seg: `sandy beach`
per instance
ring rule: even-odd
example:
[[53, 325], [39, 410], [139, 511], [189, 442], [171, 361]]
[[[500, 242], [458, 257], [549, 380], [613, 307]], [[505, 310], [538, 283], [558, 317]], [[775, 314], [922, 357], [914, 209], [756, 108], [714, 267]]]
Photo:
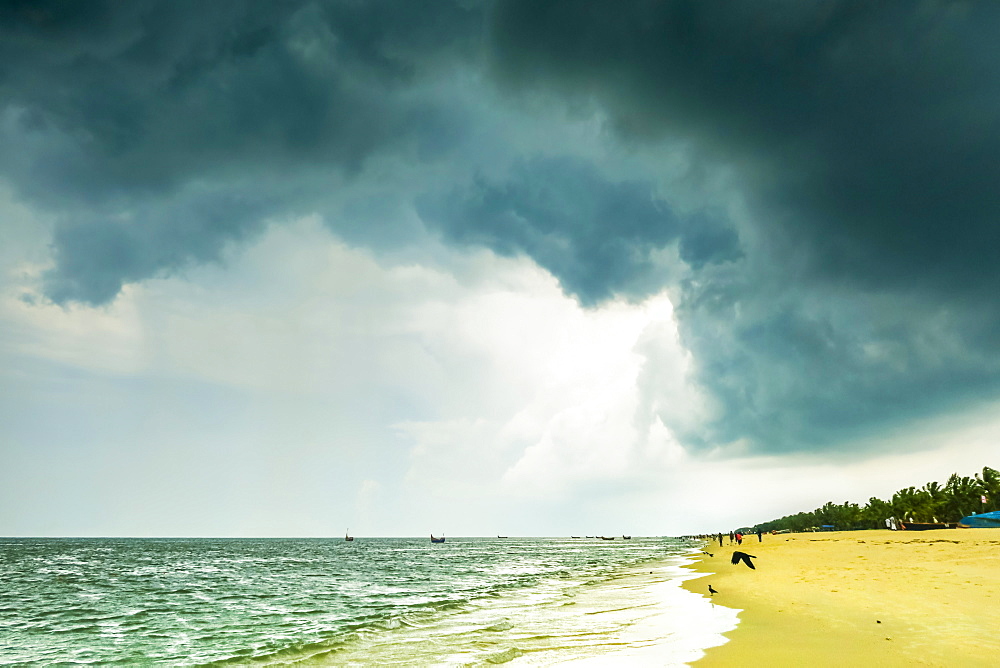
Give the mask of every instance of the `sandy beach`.
[[[919, 532], [866, 531], [765, 535], [760, 543], [755, 535], [743, 540], [743, 545], [708, 543], [700, 561], [690, 567], [709, 575], [687, 581], [683, 587], [708, 597], [708, 584], [717, 590], [712, 603], [740, 610], [738, 629], [726, 634], [730, 642], [708, 650], [704, 658], [694, 663], [698, 667], [748, 665], [809, 666], [996, 666], [1000, 660], [1000, 529], [956, 529]], [[729, 563], [734, 549], [755, 555], [756, 570]]]

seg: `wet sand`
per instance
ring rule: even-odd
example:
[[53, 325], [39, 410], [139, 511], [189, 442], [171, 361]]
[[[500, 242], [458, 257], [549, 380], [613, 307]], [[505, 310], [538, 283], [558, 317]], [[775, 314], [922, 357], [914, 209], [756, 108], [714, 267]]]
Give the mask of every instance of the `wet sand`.
[[[731, 642], [708, 650], [704, 658], [693, 663], [695, 668], [744, 665], [808, 666], [1000, 666], [1000, 529], [954, 529], [919, 532], [868, 531], [765, 535], [762, 544], [752, 535], [741, 546], [709, 542], [701, 560], [690, 567], [710, 575], [685, 582], [686, 589], [707, 596], [709, 583], [719, 592], [712, 597], [714, 604], [741, 610], [737, 629], [727, 634]], [[729, 563], [734, 549], [755, 555], [756, 570]]]

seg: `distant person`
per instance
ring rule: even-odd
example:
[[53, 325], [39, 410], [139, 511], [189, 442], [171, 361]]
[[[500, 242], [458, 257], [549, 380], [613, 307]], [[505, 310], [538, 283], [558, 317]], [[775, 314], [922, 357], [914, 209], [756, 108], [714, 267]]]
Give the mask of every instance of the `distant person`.
[[723, 535], [720, 531], [718, 534], [718, 541], [721, 548], [723, 545]]
[[735, 535], [737, 544], [741, 546], [742, 542], [743, 534], [737, 531]]
[[757, 537], [759, 542], [762, 542], [762, 531], [758, 528], [756, 532]]
[[731, 532], [729, 532], [729, 543], [732, 544], [734, 540], [734, 534], [731, 530]]

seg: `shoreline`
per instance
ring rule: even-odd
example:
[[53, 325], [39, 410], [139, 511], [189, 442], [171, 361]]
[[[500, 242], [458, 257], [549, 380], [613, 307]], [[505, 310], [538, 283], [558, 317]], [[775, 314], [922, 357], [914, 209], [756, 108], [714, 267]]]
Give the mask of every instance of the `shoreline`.
[[598, 666], [612, 668], [623, 666], [687, 666], [701, 657], [707, 649], [725, 642], [724, 633], [736, 626], [736, 613], [721, 606], [710, 606], [682, 586], [686, 580], [697, 577], [688, 570], [694, 556], [687, 553], [628, 567], [608, 581], [582, 587], [574, 597], [574, 602], [569, 614], [587, 620], [582, 628], [592, 636], [595, 622], [604, 626], [606, 636], [603, 641], [581, 646], [575, 657], [550, 653], [541, 654], [533, 661], [521, 662], [536, 665]]
[[[462, 666], [510, 663], [515, 666], [575, 666], [601, 668], [617, 668], [621, 666], [656, 666], [664, 668], [682, 668], [701, 658], [707, 649], [726, 642], [725, 633], [736, 626], [736, 613], [728, 608], [712, 605], [683, 586], [686, 581], [700, 576], [690, 571], [698, 548], [684, 546], [682, 551], [623, 566], [593, 579], [579, 580], [552, 597], [526, 598], [527, 589], [476, 601], [469, 608], [408, 629], [399, 629], [363, 645], [340, 648], [328, 665], [367, 665], [376, 662], [422, 665]], [[405, 655], [396, 654], [398, 646], [410, 648]], [[431, 647], [430, 652], [417, 653], [416, 647]]]
[[479, 599], [457, 610], [412, 625], [404, 624], [385, 633], [375, 633], [361, 642], [338, 647], [327, 662], [318, 661], [318, 665], [362, 665], [381, 664], [458, 666], [509, 663], [513, 666], [578, 666], [616, 668], [623, 666], [653, 666], [681, 668], [702, 657], [705, 649], [725, 642], [724, 633], [736, 626], [736, 613], [721, 606], [714, 606], [681, 586], [685, 580], [698, 576], [689, 571], [696, 548], [683, 547], [683, 551], [619, 567], [593, 578], [575, 578], [564, 586], [541, 593], [536, 587], [513, 590], [502, 595]]
[[[712, 599], [712, 603], [739, 611], [737, 628], [724, 634], [730, 641], [707, 650], [704, 657], [692, 663], [693, 667], [732, 666], [752, 660], [770, 665], [986, 666], [998, 664], [1000, 643], [995, 630], [1000, 627], [1000, 529], [946, 529], [918, 532], [882, 530], [765, 535], [759, 544], [755, 535], [745, 538], [742, 547], [709, 541], [696, 562], [686, 567], [700, 575], [681, 584], [686, 590]], [[734, 549], [755, 555], [756, 571], [729, 561]], [[719, 592], [711, 598], [706, 590], [710, 583]]]

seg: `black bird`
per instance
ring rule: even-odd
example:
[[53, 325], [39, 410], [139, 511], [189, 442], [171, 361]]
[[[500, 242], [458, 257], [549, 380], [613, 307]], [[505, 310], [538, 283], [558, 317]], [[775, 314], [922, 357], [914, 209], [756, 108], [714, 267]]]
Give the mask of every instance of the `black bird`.
[[715, 556], [714, 555], [706, 551], [702, 551], [702, 553], [707, 555], [711, 557]]
[[732, 556], [731, 563], [735, 565], [739, 563], [742, 560], [750, 569], [755, 569], [754, 564], [749, 560], [756, 557], [740, 551], [735, 551]]
[[715, 590], [713, 588], [710, 584], [708, 587], [708, 589], [711, 595], [713, 595], [718, 592]]

